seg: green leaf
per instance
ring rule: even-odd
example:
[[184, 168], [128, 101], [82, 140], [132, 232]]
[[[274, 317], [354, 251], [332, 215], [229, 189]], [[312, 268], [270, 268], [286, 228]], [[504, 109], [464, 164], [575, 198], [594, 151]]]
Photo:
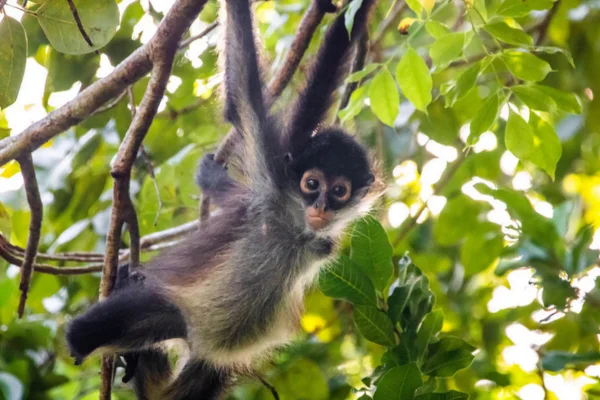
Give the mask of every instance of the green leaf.
[[563, 370], [570, 366], [582, 369], [589, 365], [595, 364], [600, 361], [600, 352], [590, 352], [577, 354], [561, 351], [549, 351], [542, 358], [542, 368], [547, 371], [554, 372], [558, 372]]
[[413, 48], [409, 48], [398, 64], [396, 71], [396, 80], [403, 93], [413, 104], [417, 109], [426, 112], [427, 106], [431, 103], [432, 97], [432, 79], [426, 63], [417, 53]]
[[38, 20], [53, 48], [60, 52], [68, 54], [83, 54], [92, 52], [105, 46], [115, 34], [119, 21], [119, 12], [115, 0], [73, 0], [84, 30], [91, 41], [92, 45], [88, 44], [79, 29], [67, 1], [59, 0], [47, 0], [37, 11]]
[[509, 212], [512, 216], [521, 221], [523, 232], [531, 238], [538, 245], [545, 248], [552, 248], [559, 237], [552, 221], [547, 219], [536, 212], [533, 208], [529, 200], [524, 194], [511, 189], [505, 188], [493, 189], [484, 184], [476, 184], [475, 187], [481, 193], [490, 195], [503, 202], [506, 203]]
[[497, 119], [500, 111], [500, 92], [496, 92], [488, 97], [483, 103], [476, 114], [470, 125], [470, 134], [468, 138], [468, 145], [475, 145], [481, 134], [490, 129]]
[[354, 309], [354, 320], [362, 336], [369, 341], [388, 347], [395, 346], [396, 344], [392, 322], [386, 314], [375, 307], [369, 306], [356, 306]]
[[460, 249], [460, 260], [464, 267], [466, 276], [470, 276], [483, 271], [489, 267], [500, 255], [504, 247], [503, 234], [498, 225], [492, 224], [486, 224], [485, 226], [470, 233], [466, 238]]
[[569, 93], [551, 87], [539, 85], [538, 84], [537, 88], [551, 97], [557, 105], [558, 109], [568, 113], [581, 114], [582, 110], [581, 102], [575, 94]]
[[336, 261], [326, 268], [322, 270], [319, 276], [319, 286], [325, 295], [335, 298], [344, 299], [356, 305], [377, 305], [377, 300], [375, 290], [371, 281], [351, 259], [342, 253]]
[[414, 393], [423, 383], [421, 374], [418, 367], [415, 363], [392, 368], [384, 374], [377, 385], [377, 389], [374, 396], [374, 400], [412, 400], [414, 397]]
[[427, 114], [422, 114], [421, 122], [419, 127], [421, 131], [427, 135], [432, 139], [444, 145], [455, 145], [460, 131], [460, 123], [453, 109], [446, 108], [442, 98], [438, 97], [427, 109]]
[[530, 53], [511, 50], [503, 52], [501, 57], [504, 61], [511, 72], [518, 78], [527, 81], [540, 81], [544, 79], [548, 73], [552, 70], [550, 64]]
[[388, 368], [405, 365], [417, 361], [415, 347], [411, 345], [416, 340], [414, 332], [401, 332], [400, 344], [388, 350], [382, 357], [382, 363]]
[[558, 47], [550, 46], [538, 46], [533, 49], [534, 52], [542, 52], [550, 54], [554, 54], [559, 53], [563, 54], [569, 63], [575, 69], [575, 65], [574, 60], [571, 53], [566, 49]]
[[418, 360], [422, 361], [425, 355], [425, 352], [429, 343], [433, 342], [442, 328], [444, 317], [442, 310], [436, 310], [426, 315], [418, 331], [416, 343]]
[[466, 35], [465, 33], [451, 33], [437, 39], [431, 46], [430, 51], [430, 55], [435, 65], [441, 67], [446, 65], [453, 61], [457, 60], [462, 54]]
[[5, 399], [10, 400], [14, 399], [19, 400], [24, 398], [24, 388], [22, 383], [14, 375], [4, 372], [0, 372], [0, 392]]
[[354, 91], [351, 96], [348, 105], [342, 110], [338, 114], [341, 122], [343, 123], [353, 118], [361, 112], [365, 106], [365, 101], [368, 95], [368, 84], [361, 86]]
[[476, 348], [468, 344], [462, 339], [455, 337], [443, 337], [439, 341], [429, 345], [428, 356], [422, 367], [423, 374], [439, 377], [451, 377], [459, 370], [469, 367], [474, 358], [473, 352]]
[[369, 89], [370, 106], [375, 115], [385, 124], [392, 127], [399, 111], [400, 97], [394, 79], [391, 74], [387, 69], [382, 69], [375, 77], [372, 82]]
[[406, 3], [412, 11], [413, 10], [417, 15], [418, 16], [420, 16], [423, 10], [423, 8], [419, 0], [407, 0]]
[[450, 33], [451, 31], [446, 25], [438, 21], [434, 20], [429, 20], [425, 23], [425, 27], [427, 31], [430, 35], [436, 39], [440, 38], [441, 37]]
[[460, 392], [452, 390], [451, 391], [442, 393], [428, 393], [417, 396], [414, 400], [468, 400], [470, 395]]
[[364, 0], [352, 0], [348, 6], [344, 16], [345, 25], [349, 36], [350, 37], [353, 27], [355, 15], [360, 8]]
[[539, 89], [541, 87], [537, 85], [524, 86], [526, 85], [518, 85], [510, 88], [523, 103], [531, 109], [547, 112], [553, 112], [557, 110], [557, 105], [553, 98], [543, 91]]
[[359, 87], [354, 91], [350, 97], [350, 100], [345, 108], [339, 112], [340, 121], [343, 123], [357, 116], [365, 107], [365, 101], [367, 98], [369, 85], [368, 84]]
[[346, 78], [345, 82], [350, 83], [356, 82], [360, 82], [363, 78], [372, 72], [379, 67], [381, 65], [376, 63], [372, 63], [367, 65], [362, 69], [350, 75]]
[[25, 31], [20, 22], [4, 14], [4, 17], [0, 23], [0, 109], [7, 107], [16, 101], [23, 80], [25, 69], [27, 53], [27, 39]]
[[522, 160], [528, 160], [534, 148], [534, 137], [532, 129], [523, 119], [520, 115], [511, 110], [509, 116], [506, 127], [505, 138], [505, 144], [507, 149], [518, 158]]
[[521, 0], [504, 0], [500, 5], [496, 11], [497, 15], [512, 17], [520, 17], [527, 16], [531, 10], [528, 2]]
[[462, 73], [458, 79], [456, 83], [450, 92], [447, 96], [446, 107], [452, 106], [456, 101], [460, 100], [465, 97], [468, 93], [475, 85], [480, 72], [481, 67], [481, 63], [477, 62]]
[[503, 22], [497, 22], [485, 25], [484, 28], [487, 32], [494, 36], [499, 40], [506, 43], [516, 45], [533, 45], [533, 40], [531, 36], [526, 33], [521, 29], [517, 29], [509, 26], [509, 25], [502, 21]]
[[433, 231], [434, 237], [439, 244], [443, 246], [451, 246], [456, 244], [463, 240], [466, 235], [471, 232], [477, 224], [478, 216], [481, 210], [481, 204], [466, 196], [461, 194], [449, 200], [443, 209], [434, 225]]
[[556, 166], [562, 154], [562, 147], [561, 142], [552, 126], [543, 120], [534, 113], [531, 113], [529, 120], [529, 126], [531, 126], [534, 137], [534, 149], [529, 158], [535, 165], [547, 172], [550, 177], [554, 180]]
[[351, 239], [351, 253], [350, 257], [371, 279], [375, 286], [379, 291], [383, 292], [393, 274], [393, 269], [392, 258], [393, 250], [386, 233], [380, 223], [371, 216], [367, 216], [356, 223], [353, 229]]

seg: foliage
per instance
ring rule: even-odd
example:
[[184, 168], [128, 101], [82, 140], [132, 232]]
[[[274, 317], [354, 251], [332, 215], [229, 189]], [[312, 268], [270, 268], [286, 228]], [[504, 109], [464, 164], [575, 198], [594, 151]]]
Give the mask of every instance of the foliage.
[[[335, 105], [340, 123], [370, 146], [388, 178], [388, 191], [376, 214], [359, 221], [349, 229], [340, 257], [320, 274], [318, 287], [307, 295], [300, 337], [265, 367], [265, 376], [283, 399], [437, 399], [567, 399], [598, 396], [600, 282], [598, 260], [600, 217], [600, 12], [596, 1], [586, 0], [401, 0], [380, 1], [370, 26], [370, 49], [364, 67], [345, 80], [356, 85], [347, 104]], [[0, 25], [0, 140], [21, 130], [73, 98], [147, 42], [172, 2], [128, 0], [73, 0], [89, 43], [75, 22], [66, 0], [28, 1], [25, 15], [14, 0], [8, 0]], [[229, 129], [222, 123], [217, 87], [220, 81], [214, 49], [219, 27], [179, 52], [164, 100], [144, 142], [145, 157], [137, 159], [130, 188], [143, 236], [197, 219], [199, 191], [193, 181], [196, 162], [205, 151], [212, 150]], [[97, 300], [99, 273], [63, 277], [35, 272], [24, 318], [17, 319], [19, 269], [0, 258], [0, 399], [97, 399], [99, 390], [98, 357], [74, 367], [63, 340], [66, 321]], [[110, 165], [132, 119], [128, 96], [123, 96], [32, 153], [45, 208], [40, 252], [103, 252], [113, 195]], [[270, 78], [281, 67], [309, 0], [284, 0], [257, 4], [256, 10]], [[0, 166], [0, 232], [15, 246], [26, 247], [30, 215], [17, 162]], [[244, 379], [231, 395], [231, 399], [272, 399], [270, 391], [259, 383]], [[217, 18], [218, 7], [215, 1], [208, 3], [189, 35], [198, 34]], [[302, 76], [300, 71], [275, 107], [293, 99]], [[132, 85], [133, 99], [139, 104], [149, 79], [145, 77]], [[315, 54], [324, 30], [318, 28], [304, 59]], [[130, 387], [118, 383], [113, 398], [132, 399]], [[346, 27], [351, 27], [358, 0], [346, 9]], [[65, 267], [73, 263], [38, 258], [38, 262]]]

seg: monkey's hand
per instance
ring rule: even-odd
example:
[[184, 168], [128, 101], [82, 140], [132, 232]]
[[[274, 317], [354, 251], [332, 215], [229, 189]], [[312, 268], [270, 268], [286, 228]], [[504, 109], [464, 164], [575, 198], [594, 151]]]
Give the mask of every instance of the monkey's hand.
[[215, 154], [209, 153], [204, 156], [199, 164], [196, 174], [196, 181], [204, 193], [222, 189], [223, 184], [227, 185], [227, 183], [230, 179], [224, 166], [215, 160]]

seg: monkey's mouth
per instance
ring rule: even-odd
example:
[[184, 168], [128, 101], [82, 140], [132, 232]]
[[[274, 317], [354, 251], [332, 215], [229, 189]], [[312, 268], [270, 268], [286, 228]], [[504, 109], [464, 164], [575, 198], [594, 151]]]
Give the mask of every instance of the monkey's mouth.
[[325, 212], [321, 210], [317, 209], [313, 207], [308, 207], [306, 214], [306, 221], [311, 228], [316, 231], [320, 230], [326, 227], [331, 221], [334, 215], [330, 212]]

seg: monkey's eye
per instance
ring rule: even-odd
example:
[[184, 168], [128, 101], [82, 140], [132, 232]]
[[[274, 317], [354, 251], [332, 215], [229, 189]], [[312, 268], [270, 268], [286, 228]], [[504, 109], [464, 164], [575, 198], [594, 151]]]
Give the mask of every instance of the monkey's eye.
[[311, 191], [316, 191], [319, 187], [319, 181], [315, 179], [308, 179], [306, 182], [306, 188], [310, 190]]
[[341, 198], [345, 196], [347, 192], [347, 188], [344, 186], [338, 185], [333, 188], [333, 193], [336, 197]]

